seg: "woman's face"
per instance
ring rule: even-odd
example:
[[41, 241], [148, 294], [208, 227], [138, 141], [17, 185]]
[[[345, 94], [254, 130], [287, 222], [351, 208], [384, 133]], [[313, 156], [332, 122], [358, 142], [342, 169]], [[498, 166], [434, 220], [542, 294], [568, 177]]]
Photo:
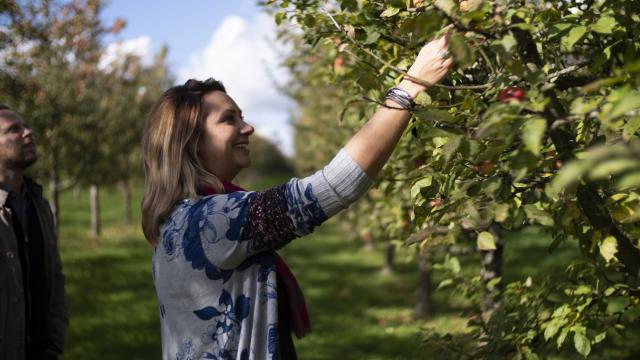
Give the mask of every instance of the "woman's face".
[[249, 137], [254, 131], [253, 127], [244, 121], [241, 111], [236, 104], [226, 93], [219, 91], [214, 91], [203, 96], [204, 109], [207, 113], [199, 145], [199, 156], [204, 168], [222, 180], [230, 181], [244, 168], [250, 166]]

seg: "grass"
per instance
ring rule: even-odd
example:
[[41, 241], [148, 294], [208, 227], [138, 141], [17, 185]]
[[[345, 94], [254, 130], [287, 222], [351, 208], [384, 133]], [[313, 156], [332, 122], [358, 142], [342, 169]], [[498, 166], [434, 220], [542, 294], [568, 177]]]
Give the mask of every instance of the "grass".
[[[139, 229], [139, 211], [134, 211], [133, 225], [123, 225], [121, 197], [114, 189], [101, 192], [103, 231], [101, 238], [89, 239], [89, 202], [87, 193], [83, 192], [76, 196], [65, 192], [61, 198], [60, 245], [66, 279], [66, 289], [70, 312], [70, 328], [64, 359], [157, 359], [161, 357], [158, 311], [150, 271], [150, 250]], [[133, 204], [139, 204], [139, 194], [135, 193]]]
[[[336, 221], [330, 220], [311, 235], [295, 241], [280, 251], [298, 278], [306, 297], [312, 323], [312, 333], [303, 339], [295, 341], [299, 357], [304, 360], [323, 359], [416, 359], [421, 357], [420, 338], [422, 328], [433, 328], [442, 332], [463, 332], [467, 321], [461, 314], [469, 303], [449, 290], [435, 291], [433, 300], [436, 314], [428, 320], [415, 320], [412, 315], [416, 297], [417, 273], [411, 250], [404, 248], [398, 250], [394, 272], [388, 275], [382, 275], [384, 243], [372, 252], [350, 240]], [[103, 234], [97, 239], [89, 239], [89, 215], [88, 192], [64, 193], [61, 200], [60, 248], [67, 280], [66, 289], [70, 308], [71, 322], [64, 360], [87, 359], [157, 359], [161, 357], [159, 319], [155, 292], [150, 271], [150, 247], [144, 239], [139, 226], [140, 191], [133, 193], [133, 225], [123, 225], [122, 198], [114, 188], [101, 191]], [[561, 264], [566, 264], [567, 258], [577, 256], [575, 244], [562, 244], [553, 256], [548, 256], [549, 236], [534, 227], [507, 235], [504, 266], [505, 280], [523, 279], [530, 275], [556, 274], [563, 271]], [[473, 254], [462, 259], [464, 263], [479, 264], [479, 255]], [[255, 188], [268, 188], [283, 179], [264, 181]], [[442, 275], [435, 272], [433, 282], [438, 285]], [[633, 341], [627, 336], [619, 339], [617, 343]]]
[[382, 251], [367, 252], [357, 244], [347, 241], [342, 234], [335, 232], [330, 222], [319, 231], [293, 243], [281, 253], [298, 277], [308, 300], [313, 331], [308, 337], [295, 343], [301, 359], [407, 359], [416, 357], [419, 328], [424, 323], [412, 321], [412, 311], [415, 301], [414, 289], [417, 279], [413, 264], [409, 263], [399, 264], [393, 274], [383, 276], [380, 270], [383, 264]]

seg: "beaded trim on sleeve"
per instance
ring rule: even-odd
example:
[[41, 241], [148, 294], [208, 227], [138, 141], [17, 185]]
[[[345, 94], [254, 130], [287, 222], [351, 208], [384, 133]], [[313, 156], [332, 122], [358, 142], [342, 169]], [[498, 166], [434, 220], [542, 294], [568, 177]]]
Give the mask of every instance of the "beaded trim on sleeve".
[[283, 185], [261, 192], [256, 193], [249, 201], [247, 208], [246, 220], [241, 237], [243, 241], [250, 241], [250, 251], [255, 252], [271, 249], [276, 249], [285, 245], [296, 237], [293, 223], [291, 219], [287, 214], [286, 185]]

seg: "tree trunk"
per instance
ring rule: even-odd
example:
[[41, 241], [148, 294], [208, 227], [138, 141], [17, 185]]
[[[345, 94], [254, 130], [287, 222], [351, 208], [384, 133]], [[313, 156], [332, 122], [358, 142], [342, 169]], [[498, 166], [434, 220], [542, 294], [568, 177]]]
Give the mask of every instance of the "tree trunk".
[[98, 184], [91, 184], [90, 187], [90, 202], [91, 224], [91, 238], [97, 238], [100, 234], [101, 230], [100, 217], [99, 192]]
[[131, 223], [131, 197], [129, 181], [125, 179], [122, 183], [122, 192], [124, 204], [124, 224], [126, 225], [130, 225]]
[[368, 230], [363, 233], [362, 239], [364, 248], [365, 251], [370, 252], [374, 250], [373, 237], [373, 235], [371, 231]]
[[482, 251], [481, 263], [482, 265], [481, 274], [482, 282], [484, 286], [484, 292], [481, 307], [483, 320], [486, 322], [490, 319], [492, 314], [501, 304], [501, 295], [503, 287], [501, 283], [496, 284], [489, 290], [486, 285], [493, 280], [502, 276], [503, 256], [503, 252], [504, 246], [500, 231], [500, 225], [495, 223], [490, 226], [488, 230], [493, 236], [495, 240], [496, 249], [489, 251]]
[[432, 272], [427, 253], [423, 253], [421, 250], [417, 250], [421, 252], [418, 255], [418, 266], [419, 280], [417, 289], [417, 301], [415, 309], [415, 316], [418, 318], [424, 318], [430, 316], [433, 312], [432, 292], [433, 293], [431, 277], [432, 277]]
[[56, 239], [57, 239], [58, 230], [59, 222], [59, 191], [58, 187], [59, 181], [59, 175], [57, 169], [57, 164], [53, 163], [51, 168], [49, 182], [49, 201], [54, 223], [54, 228]]
[[388, 241], [385, 256], [385, 264], [382, 273], [385, 275], [391, 274], [393, 272], [393, 268], [395, 251], [395, 245]]

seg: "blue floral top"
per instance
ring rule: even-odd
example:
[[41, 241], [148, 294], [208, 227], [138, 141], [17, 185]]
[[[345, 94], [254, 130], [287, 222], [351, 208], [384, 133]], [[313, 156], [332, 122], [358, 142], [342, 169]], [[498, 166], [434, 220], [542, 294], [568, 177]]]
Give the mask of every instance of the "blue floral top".
[[153, 275], [160, 308], [163, 359], [181, 360], [206, 359], [276, 359], [278, 350], [277, 327], [277, 295], [274, 250], [283, 246], [294, 238], [307, 234], [329, 217], [346, 207], [367, 189], [372, 182], [345, 150], [341, 150], [329, 165], [311, 176], [301, 179], [294, 178], [284, 185], [262, 192], [236, 192], [193, 199], [185, 199], [176, 206], [160, 228], [161, 238], [152, 255]]

